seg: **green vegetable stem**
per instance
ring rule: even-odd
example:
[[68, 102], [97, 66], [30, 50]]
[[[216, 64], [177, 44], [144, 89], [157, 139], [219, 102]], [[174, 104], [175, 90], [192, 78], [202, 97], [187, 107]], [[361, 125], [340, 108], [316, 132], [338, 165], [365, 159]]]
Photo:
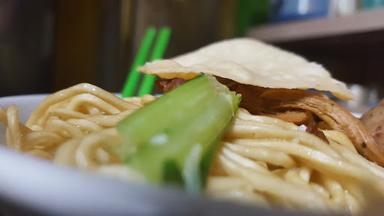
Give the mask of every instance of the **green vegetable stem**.
[[213, 76], [202, 75], [169, 92], [152, 103], [144, 107], [127, 117], [118, 124], [117, 128], [124, 142], [119, 147], [118, 152], [127, 165], [141, 172], [151, 182], [158, 184], [177, 184], [182, 186], [190, 193], [200, 193], [204, 187], [213, 155], [222, 136], [235, 115], [241, 98], [235, 92], [231, 92], [227, 87], [221, 84]]

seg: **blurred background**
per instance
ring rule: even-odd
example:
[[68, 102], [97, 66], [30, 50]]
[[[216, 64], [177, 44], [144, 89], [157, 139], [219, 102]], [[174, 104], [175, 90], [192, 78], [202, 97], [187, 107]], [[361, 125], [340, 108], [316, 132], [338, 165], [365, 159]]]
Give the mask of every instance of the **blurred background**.
[[355, 92], [363, 91], [361, 86], [369, 90], [362, 93], [361, 100], [370, 100], [382, 95], [384, 84], [384, 9], [384, 0], [32, 0], [0, 0], [0, 96], [51, 92], [81, 82], [90, 82], [111, 91], [120, 91], [139, 43], [147, 26], [168, 26], [172, 28], [172, 36], [165, 57], [171, 57], [192, 50], [221, 39], [242, 36], [253, 37], [274, 44], [302, 55], [311, 60], [322, 63], [338, 78], [351, 84]]

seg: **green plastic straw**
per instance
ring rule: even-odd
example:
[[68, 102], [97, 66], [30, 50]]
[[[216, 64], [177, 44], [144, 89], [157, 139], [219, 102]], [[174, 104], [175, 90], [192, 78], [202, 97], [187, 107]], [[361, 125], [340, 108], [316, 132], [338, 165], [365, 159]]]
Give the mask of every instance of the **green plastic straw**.
[[[170, 37], [171, 31], [169, 27], [162, 27], [160, 31], [156, 41], [154, 49], [151, 56], [150, 61], [156, 60], [162, 58], [168, 45]], [[144, 77], [143, 82], [139, 90], [139, 91], [138, 95], [141, 96], [152, 93], [156, 77], [153, 75], [146, 74]]]
[[122, 97], [127, 97], [134, 96], [137, 84], [138, 84], [139, 78], [140, 73], [139, 75], [138, 67], [144, 64], [146, 60], [146, 58], [153, 42], [156, 33], [156, 29], [152, 27], [151, 27], [146, 30], [146, 31], [145, 35], [140, 45], [140, 49], [139, 49], [137, 54], [131, 67], [130, 72], [125, 82], [122, 92]]

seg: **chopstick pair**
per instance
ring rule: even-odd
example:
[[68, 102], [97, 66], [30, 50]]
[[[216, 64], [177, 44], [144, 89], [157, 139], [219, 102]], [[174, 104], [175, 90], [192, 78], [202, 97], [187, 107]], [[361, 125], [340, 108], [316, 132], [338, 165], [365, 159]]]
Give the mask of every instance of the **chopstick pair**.
[[[168, 27], [162, 27], [159, 31], [155, 44], [150, 57], [148, 58], [148, 54], [151, 48], [156, 35], [156, 29], [153, 27], [151, 27], [146, 30], [144, 37], [141, 42], [140, 47], [136, 55], [127, 78], [124, 85], [122, 92], [122, 97], [128, 97], [135, 96], [136, 90], [140, 80], [140, 73], [138, 70], [139, 67], [143, 65], [147, 60], [151, 61], [162, 58], [168, 45], [171, 33], [171, 29]], [[142, 80], [142, 82], [138, 90], [138, 96], [143, 96], [143, 95], [152, 93], [154, 85], [156, 78], [154, 75], [145, 74]]]

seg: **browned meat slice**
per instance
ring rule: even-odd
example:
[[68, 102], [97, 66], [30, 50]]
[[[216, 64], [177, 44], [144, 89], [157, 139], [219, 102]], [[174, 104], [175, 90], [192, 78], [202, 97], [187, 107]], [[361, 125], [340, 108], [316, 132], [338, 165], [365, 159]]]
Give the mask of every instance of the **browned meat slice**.
[[284, 112], [288, 110], [304, 110], [312, 113], [329, 126], [329, 128], [344, 132], [351, 140], [357, 149], [364, 157], [381, 165], [384, 166], [384, 146], [378, 145], [364, 125], [347, 110], [338, 104], [322, 94], [308, 92], [303, 90], [285, 89], [270, 89], [238, 84], [233, 84], [229, 87], [242, 95], [242, 101], [241, 106], [245, 108], [254, 114], [265, 114], [279, 112]]
[[325, 135], [319, 128], [319, 126], [312, 113], [308, 111], [302, 110], [289, 110], [285, 111], [276, 112], [269, 114], [265, 114], [268, 116], [276, 118], [299, 125], [306, 125], [306, 131], [318, 137], [324, 141], [328, 143], [328, 141]]
[[355, 118], [350, 112], [335, 102], [323, 95], [319, 94], [311, 93], [299, 90], [270, 90], [261, 94], [260, 97], [271, 100], [281, 99], [279, 103], [273, 105], [273, 109], [301, 109], [309, 111], [313, 113], [330, 126], [331, 128], [342, 131], [349, 137], [359, 152], [368, 159], [377, 163], [383, 166], [384, 164], [384, 146], [378, 145], [371, 135], [359, 119]]
[[311, 113], [300, 110], [288, 110], [286, 111], [269, 113], [265, 115], [276, 118], [299, 125], [304, 124], [309, 121]]
[[373, 137], [379, 146], [384, 147], [384, 100], [382, 100], [378, 106], [370, 110], [363, 115], [361, 119], [362, 123], [364, 124], [368, 131]]
[[310, 122], [312, 123], [307, 124], [307, 127], [306, 132], [310, 133], [318, 137], [327, 143], [329, 143], [328, 139], [327, 138], [323, 132], [323, 131], [320, 130], [317, 123], [314, 121]]
[[161, 89], [162, 92], [166, 92], [170, 91], [175, 88], [181, 85], [186, 82], [186, 80], [179, 78], [175, 78], [173, 79], [161, 79], [156, 82], [157, 86]]

